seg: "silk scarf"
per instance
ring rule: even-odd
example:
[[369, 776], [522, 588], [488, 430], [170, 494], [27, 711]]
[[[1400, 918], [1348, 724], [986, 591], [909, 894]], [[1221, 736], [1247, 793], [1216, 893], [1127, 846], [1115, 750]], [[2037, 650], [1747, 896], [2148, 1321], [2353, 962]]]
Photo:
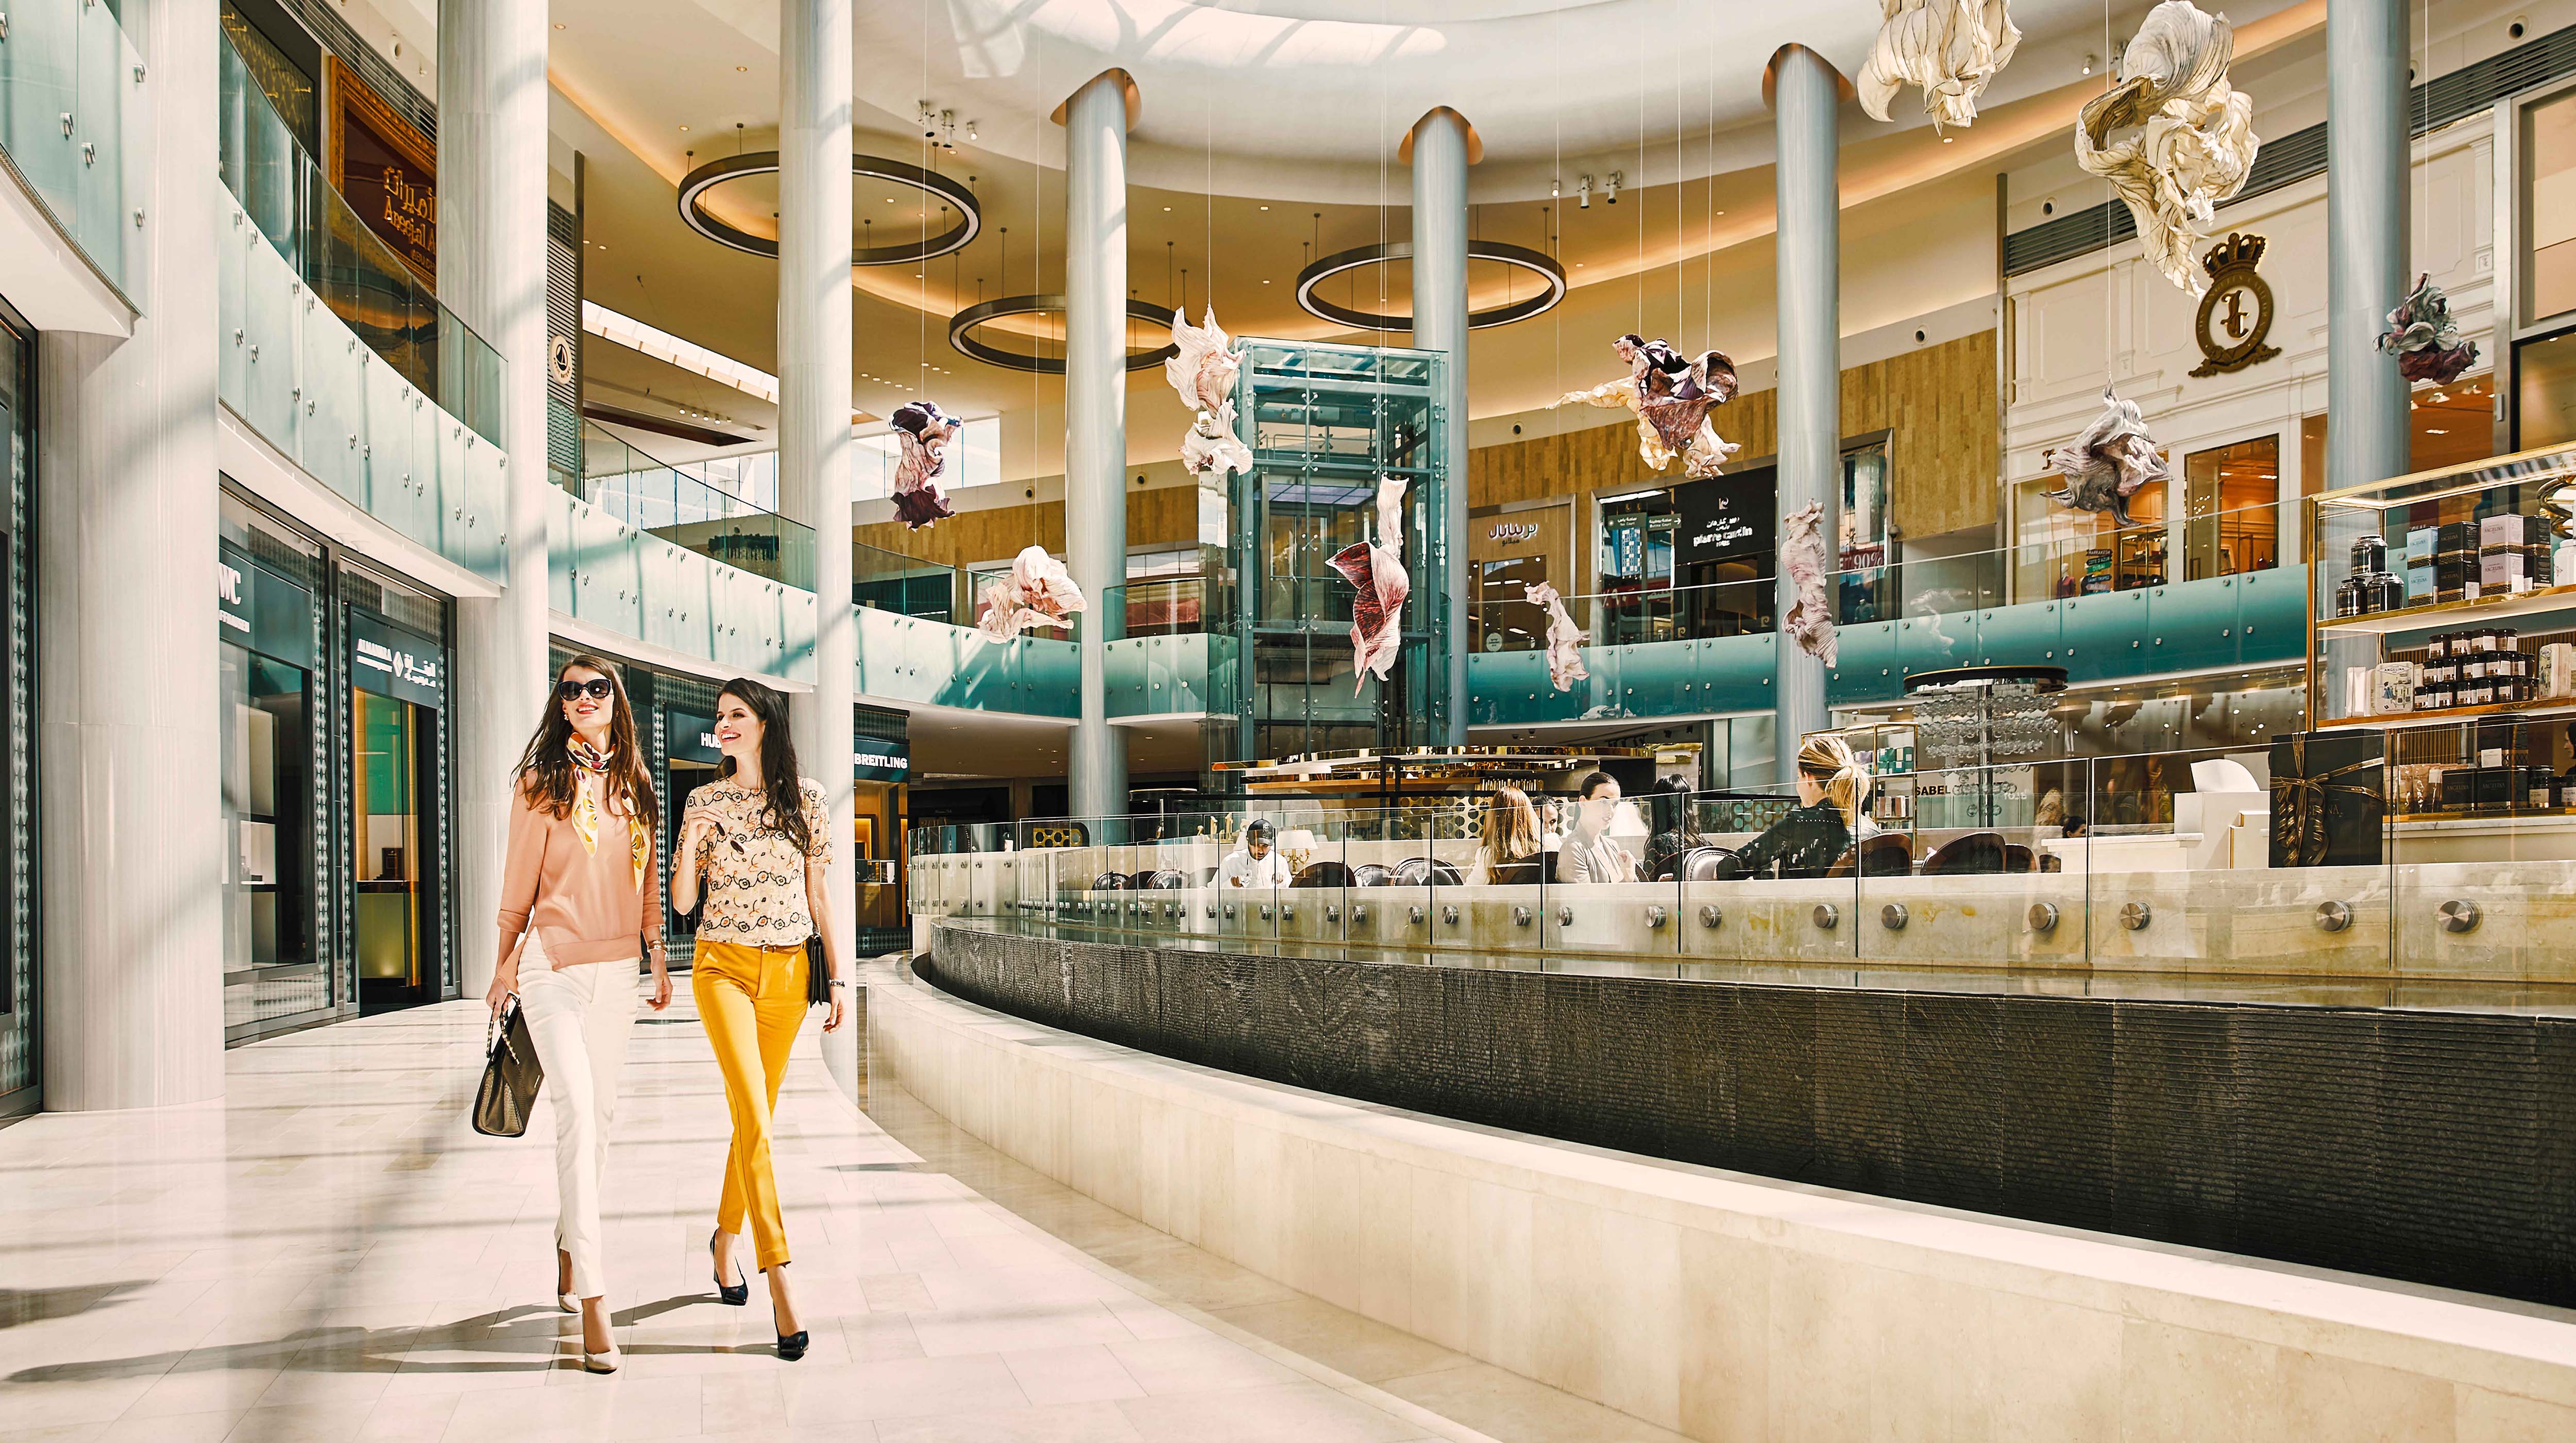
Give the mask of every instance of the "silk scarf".
[[[572, 818], [574, 828], [588, 855], [596, 855], [601, 820], [600, 795], [605, 793], [611, 753], [594, 747], [577, 733], [567, 743], [567, 753], [576, 767], [601, 779], [597, 790], [576, 784]], [[628, 821], [630, 864], [636, 888], [643, 890], [651, 843], [641, 818], [630, 809]]]

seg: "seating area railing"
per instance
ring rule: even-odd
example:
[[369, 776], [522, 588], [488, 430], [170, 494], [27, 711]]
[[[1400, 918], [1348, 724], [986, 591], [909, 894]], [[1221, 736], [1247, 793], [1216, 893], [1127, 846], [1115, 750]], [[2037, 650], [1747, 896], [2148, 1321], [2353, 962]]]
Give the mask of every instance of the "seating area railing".
[[[2388, 988], [2576, 985], [2576, 951], [2561, 940], [2576, 904], [2576, 817], [2530, 809], [2453, 817], [2352, 812], [2350, 798], [2380, 781], [2397, 798], [2399, 777], [2337, 777], [2331, 796], [2295, 779], [2267, 787], [2257, 757], [2163, 753], [1886, 777], [1861, 837], [1785, 788], [1627, 798], [1606, 827], [1608, 839], [1639, 865], [1633, 881], [1569, 882], [1561, 865], [1577, 816], [1570, 797], [1541, 798], [1553, 816], [1542, 852], [1498, 862], [1481, 848], [1454, 799], [1386, 811], [1253, 799], [1232, 810], [915, 830], [909, 882], [914, 913], [1012, 929], [1114, 934], [1188, 947], [1364, 946], [1530, 968], [1599, 967], [1688, 977], [1690, 964], [1931, 966], [1977, 975], [2147, 973], [2240, 982], [2283, 977], [2349, 985], [2353, 1000], [2384, 1000]], [[1286, 886], [1233, 886], [1226, 870], [1252, 820], [1267, 820]], [[2213, 769], [2196, 790], [2192, 762], [2256, 763]], [[2295, 813], [2284, 825], [2270, 813], [2276, 798]]]
[[814, 530], [707, 479], [698, 468], [666, 464], [586, 418], [581, 425], [583, 464], [581, 498], [625, 524], [745, 572], [806, 591], [814, 588]]

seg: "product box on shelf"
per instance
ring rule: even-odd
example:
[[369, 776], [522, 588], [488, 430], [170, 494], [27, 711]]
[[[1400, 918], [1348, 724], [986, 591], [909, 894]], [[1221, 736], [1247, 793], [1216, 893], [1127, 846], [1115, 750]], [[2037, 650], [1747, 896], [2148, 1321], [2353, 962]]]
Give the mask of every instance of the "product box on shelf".
[[2273, 867], [2376, 865], [2384, 860], [2386, 734], [2372, 728], [2344, 728], [2276, 738], [2270, 748], [2272, 834], [2269, 860]]
[[2417, 528], [2406, 532], [2404, 566], [2406, 605], [2411, 606], [2427, 604], [2435, 599], [2437, 577], [2436, 562], [2438, 531], [2432, 528]]

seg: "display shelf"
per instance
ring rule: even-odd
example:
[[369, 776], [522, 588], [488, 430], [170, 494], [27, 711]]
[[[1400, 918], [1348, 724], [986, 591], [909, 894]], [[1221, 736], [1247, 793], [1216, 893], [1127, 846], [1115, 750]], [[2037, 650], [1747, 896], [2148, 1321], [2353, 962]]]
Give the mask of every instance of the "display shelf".
[[2576, 714], [2576, 699], [2559, 698], [2536, 702], [2499, 704], [2471, 707], [2359, 716], [2319, 721], [2318, 729], [2370, 726], [2392, 727], [2495, 716], [2539, 718]]
[[2576, 611], [2576, 585], [2561, 585], [2491, 598], [2430, 604], [2359, 616], [2320, 618], [2315, 625], [2319, 635], [2383, 635], [2416, 630], [2428, 630], [2452, 620], [2487, 622], [2557, 611]]

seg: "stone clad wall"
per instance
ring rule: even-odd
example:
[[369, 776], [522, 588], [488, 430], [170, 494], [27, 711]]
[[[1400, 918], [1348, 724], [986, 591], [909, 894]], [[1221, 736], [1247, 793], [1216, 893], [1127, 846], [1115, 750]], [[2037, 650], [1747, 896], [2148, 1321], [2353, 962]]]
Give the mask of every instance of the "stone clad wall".
[[[2457, 1298], [1855, 1196], [1469, 1127], [1175, 1063], [966, 1005], [930, 987], [872, 979], [866, 1013], [871, 1081], [898, 1085], [999, 1151], [1151, 1226], [1353, 1312], [1699, 1439], [2048, 1439], [2055, 1443], [2281, 1443], [2325, 1439], [2537, 1440], [2576, 1437], [2576, 1321]], [[1138, 968], [1102, 949], [940, 931], [942, 957], [964, 952], [1043, 977], [1065, 1005], [1074, 995], [1141, 1000]], [[1375, 999], [1333, 1017], [1308, 1016], [1376, 1059], [1386, 1058]], [[1215, 991], [1241, 1002], [1265, 995], [1257, 978], [1231, 966], [1213, 970]], [[1450, 1059], [1429, 1053], [1413, 1060], [1426, 1073]]]
[[1203, 1066], [1470, 1122], [1798, 1182], [2565, 1306], [2576, 1305], [2576, 1020], [2352, 1007], [2246, 1005], [1699, 982], [1198, 952], [1062, 941], [939, 926], [925, 976], [947, 992], [1015, 1015]]

